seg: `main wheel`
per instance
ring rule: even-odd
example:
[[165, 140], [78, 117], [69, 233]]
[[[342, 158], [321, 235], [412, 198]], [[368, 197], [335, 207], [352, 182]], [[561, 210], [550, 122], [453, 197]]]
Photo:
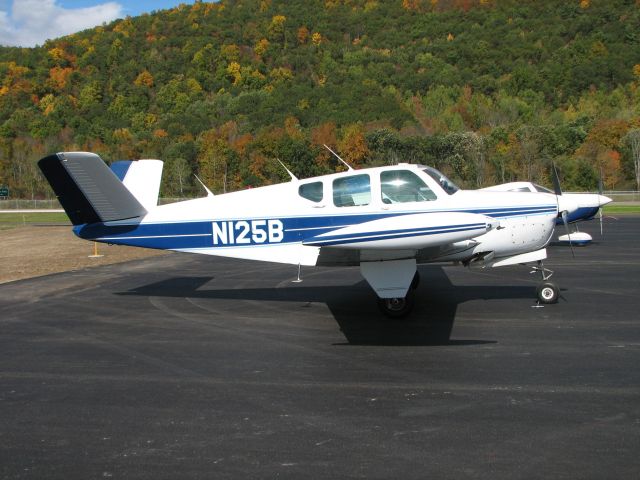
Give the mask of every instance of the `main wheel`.
[[412, 294], [408, 293], [406, 297], [379, 299], [378, 302], [379, 307], [384, 314], [391, 318], [402, 318], [408, 315], [412, 310], [414, 306], [414, 297]]
[[418, 287], [420, 283], [420, 273], [417, 271], [416, 271], [412, 280], [411, 286], [409, 287], [413, 290], [416, 290]]
[[559, 296], [559, 289], [554, 283], [546, 281], [539, 286], [537, 290], [537, 297], [540, 303], [547, 304], [552, 304], [557, 303]]

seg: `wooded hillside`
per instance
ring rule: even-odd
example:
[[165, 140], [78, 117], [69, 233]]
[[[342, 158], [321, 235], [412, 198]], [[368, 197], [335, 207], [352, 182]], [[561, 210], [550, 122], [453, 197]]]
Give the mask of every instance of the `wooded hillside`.
[[550, 163], [557, 163], [566, 189], [596, 189], [598, 171], [602, 170], [606, 188], [636, 188], [633, 141], [640, 134], [640, 0], [227, 0], [216, 3], [201, 2], [135, 17], [51, 41], [36, 49], [0, 47], [0, 184], [9, 186], [13, 196], [34, 197], [53, 196], [35, 166], [38, 158], [59, 150], [86, 150], [98, 153], [106, 160], [157, 158], [165, 160], [163, 196], [186, 196], [199, 191], [192, 178], [195, 172], [215, 193], [266, 184], [289, 178], [274, 159], [278, 158], [300, 177], [334, 171], [340, 167], [320, 145], [327, 143], [355, 166], [407, 162], [431, 164], [472, 188], [518, 179], [547, 183]]

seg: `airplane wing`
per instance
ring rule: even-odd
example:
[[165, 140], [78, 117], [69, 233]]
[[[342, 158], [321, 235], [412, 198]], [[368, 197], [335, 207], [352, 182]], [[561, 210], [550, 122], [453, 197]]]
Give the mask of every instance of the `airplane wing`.
[[318, 235], [304, 241], [302, 245], [320, 247], [316, 265], [321, 266], [356, 266], [364, 262], [376, 261], [381, 262], [415, 257], [421, 264], [452, 251], [458, 251], [470, 248], [477, 244], [472, 239], [480, 236], [497, 227], [498, 223], [495, 219], [479, 214], [459, 212], [437, 212], [397, 216], [353, 225]]
[[445, 245], [473, 238], [484, 234], [499, 225], [495, 219], [479, 214], [460, 212], [435, 212], [401, 215], [365, 222], [333, 230], [304, 240], [303, 245], [308, 246], [329, 247], [348, 250], [417, 250]]
[[462, 212], [434, 212], [426, 213], [399, 215], [357, 224], [326, 232], [303, 241], [303, 246], [320, 247], [317, 265], [360, 265], [361, 272], [380, 298], [385, 299], [405, 297], [416, 273], [417, 257], [426, 255], [429, 250], [435, 255], [460, 242], [469, 241], [474, 238], [485, 234], [499, 225], [498, 221], [485, 215]]

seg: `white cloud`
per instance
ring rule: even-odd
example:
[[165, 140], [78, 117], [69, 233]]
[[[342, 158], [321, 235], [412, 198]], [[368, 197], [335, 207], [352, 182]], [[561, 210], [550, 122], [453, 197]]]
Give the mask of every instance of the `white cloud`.
[[114, 1], [90, 7], [70, 9], [66, 9], [56, 5], [56, 0], [13, 0], [11, 15], [4, 11], [0, 11], [0, 45], [31, 47], [43, 44], [45, 40], [55, 38], [66, 35], [109, 22], [123, 16], [123, 7]]

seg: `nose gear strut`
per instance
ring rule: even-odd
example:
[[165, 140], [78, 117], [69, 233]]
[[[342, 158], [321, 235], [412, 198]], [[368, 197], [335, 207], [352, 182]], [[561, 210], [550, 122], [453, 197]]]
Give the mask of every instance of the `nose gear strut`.
[[538, 304], [552, 304], [557, 303], [559, 297], [560, 291], [557, 285], [549, 280], [552, 276], [554, 272], [551, 270], [544, 267], [542, 260], [539, 260], [530, 273], [534, 274], [535, 273], [540, 272], [542, 278], [542, 282], [538, 287], [536, 292], [537, 296]]

